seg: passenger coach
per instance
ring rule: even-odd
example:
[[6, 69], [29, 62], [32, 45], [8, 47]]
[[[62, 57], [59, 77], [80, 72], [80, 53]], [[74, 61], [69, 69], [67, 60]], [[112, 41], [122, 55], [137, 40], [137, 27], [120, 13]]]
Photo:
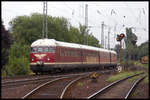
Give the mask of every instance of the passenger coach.
[[31, 70], [37, 74], [39, 71], [39, 73], [44, 72], [60, 71], [65, 70], [85, 70], [96, 69], [100, 69], [112, 67], [116, 67], [117, 65], [117, 55], [115, 51], [109, 50], [104, 49], [90, 46], [72, 43], [63, 42], [57, 41], [53, 39], [39, 39], [31, 44], [30, 63]]

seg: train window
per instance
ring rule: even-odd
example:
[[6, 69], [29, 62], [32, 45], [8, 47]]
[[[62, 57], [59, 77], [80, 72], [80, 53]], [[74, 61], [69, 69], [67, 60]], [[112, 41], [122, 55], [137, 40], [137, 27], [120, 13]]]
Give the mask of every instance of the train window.
[[44, 52], [48, 52], [48, 47], [45, 47], [44, 50]]
[[69, 51], [66, 51], [66, 56], [69, 56]]
[[37, 52], [43, 52], [43, 48], [39, 47], [37, 50]]
[[67, 56], [67, 51], [63, 52], [65, 53], [65, 56]]
[[67, 55], [70, 56], [70, 53], [72, 52], [68, 51]]
[[72, 51], [71, 54], [73, 57], [77, 57], [77, 52], [76, 51]]
[[33, 47], [32, 49], [31, 47], [31, 52], [35, 52], [33, 53], [37, 52], [37, 48]]
[[72, 51], [71, 54], [72, 57], [74, 57], [74, 51]]
[[61, 47], [60, 52], [60, 56], [64, 56], [63, 49]]
[[60, 56], [65, 56], [65, 50], [66, 49], [62, 48], [60, 50]]
[[78, 55], [76, 51], [74, 53], [75, 58], [76, 57], [78, 56]]
[[51, 47], [49, 48], [49, 52], [54, 53], [55, 53], [56, 49], [57, 48]]

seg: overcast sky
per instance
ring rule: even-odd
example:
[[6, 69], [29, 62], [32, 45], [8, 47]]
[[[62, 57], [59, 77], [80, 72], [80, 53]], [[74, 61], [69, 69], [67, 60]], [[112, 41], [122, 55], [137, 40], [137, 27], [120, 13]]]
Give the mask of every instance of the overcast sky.
[[[110, 28], [110, 43], [111, 49], [117, 43], [115, 39], [116, 38], [116, 34], [125, 33], [125, 28], [128, 27], [134, 27], [136, 28], [132, 31], [138, 36], [138, 40], [137, 44], [139, 45], [144, 42], [148, 40], [149, 40], [149, 30], [148, 25], [149, 25], [148, 21], [149, 21], [148, 17], [149, 15], [148, 2], [115, 2], [82, 2], [80, 1], [76, 2], [70, 1], [72, 2], [56, 2], [48, 1], [48, 15], [55, 16], [55, 17], [59, 16], [63, 16], [64, 17], [74, 26], [78, 28], [80, 22], [83, 26], [85, 23], [85, 4], [88, 4], [88, 26], [92, 26], [93, 27], [89, 27], [90, 33], [92, 33], [100, 42], [101, 44], [101, 25], [103, 20], [105, 25], [104, 32], [104, 34], [106, 38], [107, 39], [108, 37], [108, 29]], [[4, 1], [0, 4], [2, 4], [2, 20], [7, 30], [10, 27], [8, 23], [14, 18], [17, 16], [21, 16], [26, 15], [30, 16], [31, 14], [36, 12], [39, 13], [43, 13], [43, 2], [37, 1], [39, 2], [17, 2], [8, 2]], [[106, 44], [107, 46], [107, 41], [109, 40], [106, 40]]]

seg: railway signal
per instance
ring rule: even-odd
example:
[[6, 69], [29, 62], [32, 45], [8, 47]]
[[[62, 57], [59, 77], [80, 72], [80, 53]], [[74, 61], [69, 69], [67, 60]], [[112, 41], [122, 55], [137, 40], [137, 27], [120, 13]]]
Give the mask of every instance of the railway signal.
[[119, 41], [121, 41], [120, 35], [117, 35], [117, 36], [116, 40]]
[[120, 36], [122, 40], [125, 36], [122, 32], [120, 35]]
[[116, 39], [119, 43], [120, 41], [120, 64], [121, 62], [121, 51], [122, 45], [121, 40], [125, 37], [124, 33], [121, 33], [119, 36], [117, 33], [117, 38]]
[[119, 41], [121, 41], [125, 36], [122, 32], [119, 36], [118, 34], [116, 40]]

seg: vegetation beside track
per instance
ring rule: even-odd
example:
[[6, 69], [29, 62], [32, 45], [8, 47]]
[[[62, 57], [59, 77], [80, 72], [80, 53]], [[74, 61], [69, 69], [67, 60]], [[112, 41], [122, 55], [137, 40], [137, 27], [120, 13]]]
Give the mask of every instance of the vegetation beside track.
[[[149, 79], [148, 70], [149, 69], [148, 64], [142, 64], [138, 61], [131, 61], [127, 62], [122, 62], [122, 64], [124, 67], [123, 71], [120, 73], [116, 75], [114, 75], [110, 77], [108, 77], [110, 78], [106, 81], [111, 82], [118, 80], [122, 78], [124, 78], [128, 76], [136, 74], [144, 71], [147, 76], [144, 80], [144, 81], [147, 85], [149, 83]], [[137, 76], [131, 79], [129, 80], [132, 81], [133, 81], [139, 78], [141, 76]]]
[[145, 64], [141, 64], [140, 62], [135, 62], [135, 66], [138, 66], [142, 68], [145, 68], [146, 72], [145, 70], [146, 77], [147, 76], [144, 80], [144, 81], [147, 85], [149, 82], [149, 73], [148, 75], [149, 71], [148, 73], [149, 69], [149, 63]]
[[[32, 42], [42, 37], [42, 19], [43, 21], [42, 16], [44, 15], [37, 13], [32, 13], [31, 15], [27, 16], [18, 16], [13, 19], [9, 22], [10, 24], [10, 28], [7, 30], [6, 31], [5, 26], [1, 22], [2, 28], [2, 61], [2, 65], [1, 67], [2, 71], [1, 76], [12, 76], [23, 75], [27, 75], [31, 73], [31, 71], [29, 67], [29, 58], [30, 46]], [[98, 39], [91, 34], [93, 33], [89, 33], [89, 32], [85, 26], [81, 24], [79, 24], [79, 28], [77, 28], [71, 25], [69, 21], [65, 18], [63, 17], [59, 17], [47, 16], [48, 20], [48, 38], [53, 39], [57, 39], [55, 40], [73, 43], [84, 44], [85, 40], [86, 34], [90, 34], [88, 36], [88, 45], [98, 47], [102, 46], [99, 43]]]
[[124, 78], [135, 74], [143, 72], [144, 71], [124, 71], [116, 75], [114, 75], [108, 78], [106, 81], [111, 82]]

